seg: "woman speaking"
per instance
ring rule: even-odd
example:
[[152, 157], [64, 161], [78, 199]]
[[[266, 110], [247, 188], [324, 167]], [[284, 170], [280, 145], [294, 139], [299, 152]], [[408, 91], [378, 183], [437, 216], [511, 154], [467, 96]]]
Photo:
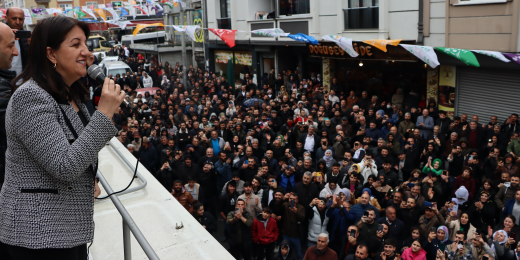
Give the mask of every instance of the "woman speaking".
[[105, 80], [98, 108], [91, 117], [84, 103], [88, 94], [87, 90], [80, 82], [80, 78], [86, 75], [87, 60], [91, 55], [86, 44], [90, 32], [86, 23], [69, 18], [58, 16], [41, 20], [36, 26], [33, 32], [30, 45], [28, 65], [19, 77], [12, 82], [24, 81], [20, 86], [15, 86], [6, 112], [6, 127], [8, 146], [6, 154], [6, 165], [5, 182], [0, 193], [0, 240], [8, 254], [7, 259], [86, 259], [87, 253], [86, 244], [92, 241], [94, 230], [93, 213], [95, 178], [98, 151], [118, 132], [110, 120], [126, 94], [110, 79]]

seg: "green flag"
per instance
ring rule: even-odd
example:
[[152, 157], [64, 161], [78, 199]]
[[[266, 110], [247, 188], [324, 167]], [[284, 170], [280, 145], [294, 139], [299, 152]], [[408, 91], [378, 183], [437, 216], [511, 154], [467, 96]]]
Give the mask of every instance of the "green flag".
[[174, 9], [173, 8], [172, 4], [168, 2], [164, 2], [165, 5], [168, 5], [170, 9]]
[[435, 47], [435, 49], [455, 58], [460, 60], [466, 64], [467, 65], [475, 66], [476, 67], [480, 67], [480, 65], [476, 57], [471, 51], [464, 49], [447, 48], [443, 47]]
[[86, 14], [78, 8], [75, 8], [74, 10], [77, 15], [78, 19], [81, 19], [86, 16]]

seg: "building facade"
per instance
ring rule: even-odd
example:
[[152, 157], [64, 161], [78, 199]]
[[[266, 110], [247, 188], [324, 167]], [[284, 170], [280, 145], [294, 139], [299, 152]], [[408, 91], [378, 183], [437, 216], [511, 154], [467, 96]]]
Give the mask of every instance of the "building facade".
[[[490, 115], [499, 111], [485, 106], [477, 107], [472, 105], [475, 95], [494, 96], [489, 87], [510, 86], [514, 81], [519, 82], [519, 66], [513, 62], [506, 63], [484, 55], [475, 54], [480, 62], [480, 68], [471, 67], [445, 54], [438, 53], [439, 60], [442, 65], [434, 69], [397, 46], [388, 46], [385, 53], [361, 41], [375, 39], [393, 40], [400, 39], [401, 43], [441, 47], [508, 52], [516, 52], [520, 50], [518, 29], [520, 5], [518, 0], [326, 0], [207, 0], [208, 10], [208, 28], [231, 29], [236, 30], [236, 46], [231, 49], [211, 33], [206, 47], [209, 70], [227, 76], [227, 61], [235, 56], [234, 73], [237, 79], [246, 73], [252, 73], [256, 84], [262, 84], [261, 77], [273, 69], [277, 73], [296, 70], [299, 80], [315, 77], [320, 73], [326, 90], [334, 79], [343, 87], [343, 92], [368, 90], [370, 94], [381, 96], [391, 95], [399, 88], [416, 94], [418, 98], [426, 103], [433, 101], [452, 116], [474, 110], [487, 120]], [[320, 42], [318, 48], [285, 37], [273, 38], [250, 34], [253, 29], [280, 28], [291, 34], [302, 33], [320, 40], [322, 36], [331, 34], [352, 39], [359, 54], [357, 58], [319, 50], [333, 48], [334, 44]], [[506, 90], [496, 92], [503, 99]], [[499, 71], [502, 77], [491, 77]], [[514, 88], [514, 95], [520, 88]], [[441, 70], [445, 77], [441, 80]], [[483, 78], [491, 79], [483, 82]]]

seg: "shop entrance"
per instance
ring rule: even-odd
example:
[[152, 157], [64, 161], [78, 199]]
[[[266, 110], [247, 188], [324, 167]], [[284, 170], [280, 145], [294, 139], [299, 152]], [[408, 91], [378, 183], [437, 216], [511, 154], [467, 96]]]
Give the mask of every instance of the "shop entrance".
[[339, 90], [347, 97], [352, 89], [359, 97], [364, 90], [368, 92], [369, 96], [376, 95], [382, 100], [391, 100], [392, 96], [398, 88], [402, 88], [404, 95], [411, 92], [416, 93], [416, 98], [415, 107], [426, 100], [427, 80], [427, 70], [422, 63], [416, 62], [388, 61], [366, 61], [344, 60], [334, 59], [335, 73], [331, 75], [331, 82], [335, 75], [338, 83], [343, 87]]

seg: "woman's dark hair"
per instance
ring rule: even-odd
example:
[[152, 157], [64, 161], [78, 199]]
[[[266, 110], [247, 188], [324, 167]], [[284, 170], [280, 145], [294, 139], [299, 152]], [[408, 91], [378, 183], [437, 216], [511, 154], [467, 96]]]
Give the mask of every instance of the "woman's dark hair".
[[510, 218], [514, 224], [515, 222], [516, 224], [516, 217], [511, 214], [509, 214], [505, 216], [504, 219], [505, 221], [505, 218]]
[[194, 211], [198, 211], [202, 206], [203, 208], [203, 204], [199, 202], [195, 203], [193, 207], [194, 209]]
[[27, 65], [21, 74], [12, 81], [12, 94], [20, 86], [15, 84], [21, 79], [25, 82], [32, 78], [37, 84], [59, 102], [75, 99], [85, 102], [89, 92], [79, 79], [69, 87], [65, 85], [60, 74], [54, 69], [54, 64], [47, 58], [47, 46], [57, 51], [66, 36], [74, 27], [78, 26], [85, 34], [88, 39], [90, 32], [89, 28], [86, 23], [70, 18], [61, 16], [57, 16], [44, 19], [38, 22], [31, 36], [32, 43], [29, 47], [28, 60]]
[[482, 184], [482, 187], [484, 187], [484, 185], [486, 182], [491, 186], [491, 190], [493, 188], [494, 184], [493, 180], [488, 178], [486, 178]]

